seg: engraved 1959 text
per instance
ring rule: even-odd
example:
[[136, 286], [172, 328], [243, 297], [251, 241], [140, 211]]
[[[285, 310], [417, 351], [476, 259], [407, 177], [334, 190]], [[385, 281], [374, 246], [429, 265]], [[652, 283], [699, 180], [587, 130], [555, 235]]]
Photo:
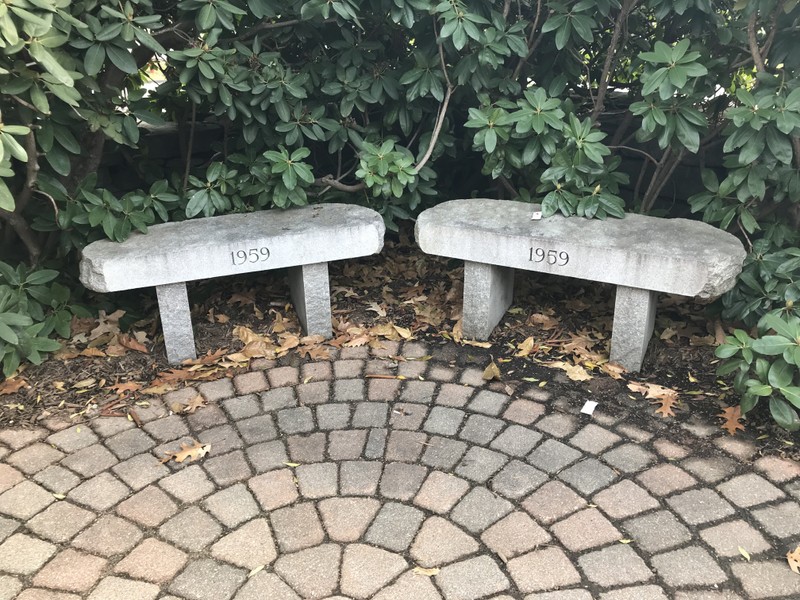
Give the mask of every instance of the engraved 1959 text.
[[254, 263], [266, 261], [270, 255], [270, 250], [266, 247], [262, 247], [258, 248], [252, 248], [244, 250], [233, 251], [230, 253], [232, 264], [236, 266], [240, 266], [246, 263]]
[[564, 266], [568, 264], [569, 260], [569, 254], [565, 251], [559, 251], [552, 249], [548, 250], [538, 247], [537, 248], [531, 247], [530, 252], [529, 261], [538, 263], [541, 262], [546, 262], [551, 265]]

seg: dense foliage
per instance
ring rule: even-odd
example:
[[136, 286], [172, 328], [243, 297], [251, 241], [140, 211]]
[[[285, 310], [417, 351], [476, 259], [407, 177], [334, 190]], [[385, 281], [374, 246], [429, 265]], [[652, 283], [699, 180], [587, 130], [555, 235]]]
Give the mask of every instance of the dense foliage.
[[[434, 201], [466, 196], [518, 197], [542, 202], [545, 213], [620, 218], [625, 210], [667, 215], [693, 214], [740, 235], [752, 251], [740, 285], [723, 299], [723, 317], [751, 326], [771, 310], [787, 323], [799, 294], [797, 261], [782, 267], [781, 257], [796, 254], [800, 191], [800, 7], [797, 0], [491, 0], [310, 0], [288, 3], [272, 0], [127, 0], [111, 3], [92, 0], [6, 0], [0, 4], [0, 238], [7, 261], [46, 265], [61, 271], [61, 286], [26, 305], [20, 294], [21, 276], [48, 285], [52, 275], [4, 267], [0, 273], [0, 355], [8, 375], [22, 358], [36, 360], [53, 345], [36, 341], [55, 329], [70, 309], [63, 285], [72, 286], [76, 250], [100, 236], [119, 240], [156, 222], [330, 200], [357, 202], [378, 209], [392, 228]], [[147, 140], [168, 123], [177, 124], [178, 155], [164, 160]]]

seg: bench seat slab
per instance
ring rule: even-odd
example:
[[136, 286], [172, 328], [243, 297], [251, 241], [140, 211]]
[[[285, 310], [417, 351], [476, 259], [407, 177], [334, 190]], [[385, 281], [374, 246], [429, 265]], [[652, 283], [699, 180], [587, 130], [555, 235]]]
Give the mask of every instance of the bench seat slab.
[[172, 365], [188, 359], [196, 359], [196, 354], [187, 289], [185, 282], [156, 286], [156, 291], [166, 350], [168, 360]]
[[616, 286], [616, 292], [610, 355], [611, 360], [618, 363], [631, 372], [636, 372], [640, 370], [648, 345], [653, 333], [655, 320], [657, 293], [652, 291], [622, 286]]
[[499, 322], [511, 304], [513, 297], [514, 269], [469, 261], [465, 261], [464, 278], [463, 332], [466, 337], [483, 340], [488, 338], [494, 328]]
[[309, 264], [288, 269], [288, 278], [293, 305], [306, 335], [320, 335], [326, 338], [330, 337], [332, 327], [328, 264], [324, 263]]

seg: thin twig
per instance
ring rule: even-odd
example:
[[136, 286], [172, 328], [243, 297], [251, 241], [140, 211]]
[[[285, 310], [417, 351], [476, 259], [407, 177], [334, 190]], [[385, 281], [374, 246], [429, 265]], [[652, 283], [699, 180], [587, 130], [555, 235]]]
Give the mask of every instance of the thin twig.
[[628, 17], [631, 11], [639, 0], [626, 0], [622, 6], [615, 22], [611, 41], [608, 48], [598, 88], [598, 92], [594, 104], [594, 108], [591, 114], [591, 121], [595, 122], [604, 109], [604, 102], [607, 92], [616, 58], [622, 28]]
[[766, 69], [764, 61], [757, 43], [756, 30], [757, 10], [754, 10], [748, 21], [747, 31], [748, 35], [748, 43], [755, 67], [758, 72], [764, 72]]
[[315, 179], [314, 184], [318, 186], [333, 188], [341, 191], [353, 193], [358, 192], [366, 188], [366, 185], [363, 181], [353, 185], [346, 184], [336, 179], [331, 175], [327, 175], [320, 178]]
[[645, 156], [657, 166], [658, 162], [652, 155], [647, 152], [640, 149], [624, 145], [608, 145], [607, 147], [611, 149], [623, 149], [639, 153]]
[[542, 4], [542, 0], [537, 0], [536, 12], [531, 31], [528, 37], [527, 46], [528, 44], [528, 51], [525, 57], [521, 57], [512, 75], [511, 80], [517, 80], [524, 65], [532, 55], [541, 40], [543, 36], [541, 35], [534, 41], [534, 36], [537, 29], [540, 17]]
[[240, 41], [248, 39], [254, 36], [258, 33], [262, 31], [293, 26], [302, 22], [298, 19], [291, 19], [293, 20], [274, 22], [265, 20], [249, 28], [248, 30], [237, 37], [233, 38], [233, 41]]
[[183, 183], [183, 191], [185, 192], [188, 186], [188, 183], [192, 160], [194, 138], [196, 119], [196, 104], [192, 101], [192, 113], [191, 117], [189, 138], [187, 146], [187, 154], [184, 174]]
[[748, 253], [752, 252], [753, 245], [746, 231], [743, 226], [741, 220], [740, 216], [737, 220], [737, 225], [739, 229], [746, 241], [748, 246]]
[[[445, 96], [439, 110], [433, 132], [426, 151], [422, 158], [414, 168], [415, 173], [419, 173], [431, 157], [432, 153], [440, 135], [448, 107], [454, 88], [450, 80], [447, 70], [442, 42], [438, 42], [439, 55], [442, 70], [447, 84], [447, 88]], [[434, 18], [434, 32], [437, 39], [439, 35], [436, 26], [435, 16]]]
[[40, 110], [30, 103], [21, 98], [16, 95], [11, 94], [11, 98], [21, 105], [37, 113], [44, 114]]

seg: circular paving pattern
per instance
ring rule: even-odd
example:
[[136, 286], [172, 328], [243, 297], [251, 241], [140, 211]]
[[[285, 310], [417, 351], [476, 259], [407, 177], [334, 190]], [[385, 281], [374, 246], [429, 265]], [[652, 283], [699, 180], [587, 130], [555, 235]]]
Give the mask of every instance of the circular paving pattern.
[[[53, 425], [53, 430], [0, 430], [0, 600], [300, 600], [513, 600], [723, 600], [800, 597], [800, 578], [790, 571], [783, 556], [800, 542], [800, 466], [776, 457], [757, 458], [755, 445], [744, 439], [720, 437], [715, 427], [698, 423], [681, 427], [652, 420], [651, 432], [628, 424], [624, 416], [600, 408], [593, 419], [577, 417], [585, 395], [556, 398], [534, 383], [514, 390], [484, 382], [477, 368], [457, 369], [418, 343], [376, 351], [343, 348], [337, 360], [284, 367], [260, 360], [249, 373], [173, 392], [141, 412], [142, 428], [123, 418], [104, 418], [80, 425]], [[192, 438], [212, 447], [207, 457], [195, 462], [161, 464], [160, 459]], [[186, 417], [169, 414], [167, 406], [190, 400], [200, 392], [209, 405]], [[388, 356], [423, 357], [431, 352], [434, 360], [394, 360]]]

